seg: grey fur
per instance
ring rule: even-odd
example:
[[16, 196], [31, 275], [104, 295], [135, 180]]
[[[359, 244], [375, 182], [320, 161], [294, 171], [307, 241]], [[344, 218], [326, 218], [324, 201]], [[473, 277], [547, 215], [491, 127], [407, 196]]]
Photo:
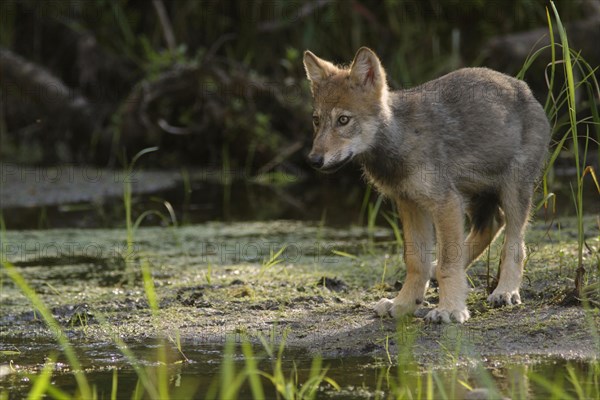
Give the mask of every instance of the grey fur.
[[543, 164], [550, 135], [550, 127], [543, 109], [524, 82], [492, 70], [484, 68], [464, 68], [415, 88], [390, 93], [394, 124], [381, 123], [378, 128], [375, 143], [371, 151], [361, 154], [358, 159], [371, 181], [382, 191], [403, 194], [403, 182], [408, 175], [417, 174], [435, 179], [437, 183], [428, 194], [434, 202], [441, 200], [446, 190], [458, 190], [465, 199], [470, 199], [483, 193], [498, 193], [505, 184], [519, 184], [532, 190]]
[[[464, 268], [482, 253], [504, 224], [506, 229], [499, 284], [487, 300], [493, 305], [510, 305], [520, 303], [519, 289], [525, 252], [523, 236], [530, 209], [534, 186], [543, 165], [550, 137], [550, 127], [544, 111], [524, 82], [487, 68], [469, 68], [461, 69], [412, 89], [388, 92], [385, 73], [374, 53], [363, 47], [358, 52], [350, 69], [340, 69], [307, 52], [304, 62], [312, 85], [317, 122], [312, 157], [325, 163], [323, 170], [334, 170], [350, 158], [360, 163], [368, 180], [382, 193], [396, 201], [403, 224], [406, 246], [413, 246], [421, 254], [413, 254], [405, 248], [405, 259], [408, 271], [404, 288], [394, 300], [383, 299], [375, 307], [378, 314], [397, 316], [412, 312], [422, 300], [433, 271], [433, 261], [427, 253], [434, 242], [432, 225], [436, 226], [438, 265], [435, 272], [440, 284], [440, 306], [427, 315], [427, 319], [437, 322], [466, 321], [469, 317], [466, 302], [467, 289]], [[473, 227], [465, 240], [462, 219], [467, 213]], [[352, 123], [336, 125], [336, 117], [347, 114], [351, 117]]]

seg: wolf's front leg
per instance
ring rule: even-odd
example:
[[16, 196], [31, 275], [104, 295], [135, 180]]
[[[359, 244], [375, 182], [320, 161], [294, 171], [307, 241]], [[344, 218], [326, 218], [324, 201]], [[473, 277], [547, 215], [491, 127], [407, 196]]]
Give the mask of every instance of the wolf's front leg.
[[426, 319], [432, 322], [449, 322], [453, 320], [460, 323], [465, 322], [471, 316], [466, 306], [466, 299], [468, 291], [465, 268], [468, 253], [464, 243], [463, 218], [463, 203], [457, 194], [450, 194], [443, 203], [439, 204], [433, 214], [434, 221], [436, 229], [438, 258], [436, 270], [436, 275], [439, 285], [439, 306], [427, 314]]
[[402, 221], [404, 234], [404, 258], [407, 269], [407, 275], [404, 283], [397, 297], [393, 299], [382, 299], [375, 306], [376, 313], [380, 316], [387, 316], [398, 317], [408, 314], [412, 314], [424, 300], [424, 296], [427, 289], [432, 269], [432, 259], [435, 252], [434, 245], [433, 223], [430, 214], [425, 210], [419, 207], [413, 202], [405, 200], [397, 200], [399, 214]]

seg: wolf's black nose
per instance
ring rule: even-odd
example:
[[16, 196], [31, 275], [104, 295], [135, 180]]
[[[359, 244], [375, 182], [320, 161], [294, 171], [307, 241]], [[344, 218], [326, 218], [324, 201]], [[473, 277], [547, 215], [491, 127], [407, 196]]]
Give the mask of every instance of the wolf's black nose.
[[323, 156], [314, 154], [310, 154], [312, 155], [309, 155], [308, 160], [309, 163], [313, 168], [318, 169], [322, 167], [324, 162], [324, 160]]

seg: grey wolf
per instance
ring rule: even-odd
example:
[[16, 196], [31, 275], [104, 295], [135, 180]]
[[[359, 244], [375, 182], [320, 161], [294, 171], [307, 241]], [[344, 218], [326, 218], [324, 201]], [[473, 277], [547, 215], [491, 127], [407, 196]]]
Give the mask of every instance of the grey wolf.
[[[439, 285], [439, 305], [424, 317], [431, 322], [465, 322], [470, 316], [466, 303], [468, 288], [465, 268], [485, 250], [501, 229], [505, 229], [505, 240], [502, 247], [499, 280], [487, 301], [494, 306], [521, 304], [520, 291], [525, 254], [524, 234], [530, 211], [535, 182], [542, 168], [550, 138], [550, 126], [543, 109], [524, 82], [487, 68], [463, 68], [409, 90], [390, 91], [385, 71], [374, 51], [364, 47], [359, 49], [350, 67], [339, 67], [306, 51], [304, 55], [304, 65], [312, 90], [314, 138], [308, 160], [313, 167], [324, 172], [333, 172], [352, 161], [360, 163], [366, 178], [377, 190], [396, 203], [402, 224], [405, 245], [404, 253], [407, 275], [401, 290], [393, 300], [383, 299], [375, 305], [376, 314], [395, 317], [413, 313], [423, 301], [431, 278], [435, 276]], [[465, 215], [471, 226], [467, 236], [465, 229]]]

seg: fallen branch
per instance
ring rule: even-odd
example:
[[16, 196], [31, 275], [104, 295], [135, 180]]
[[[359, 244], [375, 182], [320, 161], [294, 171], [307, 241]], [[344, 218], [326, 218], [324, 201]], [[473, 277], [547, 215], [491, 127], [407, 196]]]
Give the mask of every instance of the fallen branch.
[[56, 119], [61, 116], [61, 122], [80, 129], [91, 129], [93, 125], [91, 107], [89, 101], [67, 85], [59, 78], [43, 67], [27, 60], [7, 49], [0, 47], [0, 87], [2, 88], [4, 100], [8, 100], [12, 97], [24, 98], [36, 104], [46, 114]]

